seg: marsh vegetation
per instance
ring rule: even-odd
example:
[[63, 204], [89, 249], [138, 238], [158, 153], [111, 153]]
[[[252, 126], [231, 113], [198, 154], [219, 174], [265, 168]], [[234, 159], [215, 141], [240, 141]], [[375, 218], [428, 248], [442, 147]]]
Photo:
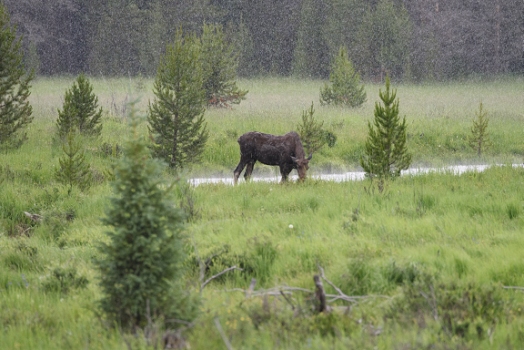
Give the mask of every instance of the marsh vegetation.
[[[408, 175], [389, 182], [382, 192], [374, 191], [367, 181], [336, 183], [310, 179], [303, 183], [242, 183], [235, 187], [217, 184], [188, 187], [185, 178], [216, 175], [231, 176], [239, 157], [237, 136], [253, 130], [276, 134], [288, 132], [300, 122], [303, 111], [318, 101], [322, 81], [285, 78], [238, 80], [239, 87], [250, 91], [246, 100], [230, 109], [210, 108], [204, 112], [210, 135], [200, 163], [185, 170], [175, 192], [174, 204], [183, 208], [189, 216], [183, 231], [185, 239], [185, 273], [180, 278], [185, 288], [201, 296], [199, 315], [183, 336], [193, 349], [224, 348], [224, 335], [233, 348], [315, 348], [460, 349], [521, 348], [524, 337], [524, 297], [518, 287], [524, 287], [524, 262], [522, 258], [524, 218], [524, 169], [508, 166], [494, 167], [481, 173]], [[100, 257], [98, 245], [109, 240], [101, 220], [109, 204], [113, 164], [120, 155], [128, 131], [127, 116], [130, 101], [144, 114], [153, 95], [153, 79], [91, 79], [103, 111], [101, 137], [82, 139], [85, 161], [90, 164], [91, 186], [85, 191], [63, 185], [54, 178], [63, 149], [53, 139], [64, 93], [75, 78], [36, 78], [30, 98], [34, 119], [27, 129], [27, 141], [17, 150], [0, 153], [0, 316], [2, 349], [139, 349], [161, 343], [162, 333], [152, 325], [147, 335], [127, 336], [103, 322], [97, 306], [102, 294], [93, 260]], [[453, 164], [500, 164], [523, 163], [524, 84], [520, 78], [415, 85], [395, 83], [401, 116], [406, 118], [408, 148], [413, 157], [413, 166], [437, 166]], [[317, 105], [314, 116], [324, 122], [323, 128], [336, 135], [336, 143], [315, 153], [310, 164], [310, 174], [357, 170], [380, 85], [366, 84], [367, 101], [358, 109]], [[479, 155], [469, 144], [472, 122], [480, 102], [489, 118], [490, 146]], [[315, 313], [313, 275], [319, 275], [323, 267], [325, 293], [352, 297], [330, 303], [331, 313]], [[231, 270], [203, 285], [209, 278], [234, 265], [240, 269]], [[260, 175], [274, 172], [272, 168], [256, 165]], [[164, 170], [165, 184], [173, 182], [173, 172]], [[245, 293], [254, 277], [257, 283], [248, 297]], [[145, 119], [139, 128], [146, 134], [147, 127]]]

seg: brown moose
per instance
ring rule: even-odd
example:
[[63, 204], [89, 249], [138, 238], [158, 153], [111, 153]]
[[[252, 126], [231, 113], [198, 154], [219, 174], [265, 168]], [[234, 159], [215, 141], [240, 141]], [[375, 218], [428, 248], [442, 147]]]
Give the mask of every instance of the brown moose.
[[234, 171], [234, 183], [236, 184], [240, 175], [247, 164], [247, 167], [244, 176], [247, 182], [252, 173], [256, 160], [266, 165], [279, 166], [282, 177], [282, 182], [286, 181], [289, 174], [293, 169], [297, 169], [298, 174], [300, 181], [305, 179], [309, 161], [312, 157], [305, 158], [304, 150], [299, 135], [293, 131], [282, 136], [278, 136], [257, 132], [248, 132], [239, 137], [238, 141], [240, 148], [241, 157], [239, 163]]

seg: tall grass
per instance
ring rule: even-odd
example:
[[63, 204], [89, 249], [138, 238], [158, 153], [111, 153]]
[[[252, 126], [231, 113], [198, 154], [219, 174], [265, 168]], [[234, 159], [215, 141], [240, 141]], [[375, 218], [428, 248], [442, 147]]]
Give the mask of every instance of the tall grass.
[[[185, 280], [187, 287], [199, 291], [201, 262], [207, 262], [204, 279], [234, 265], [243, 268], [214, 279], [203, 291], [202, 312], [187, 337], [192, 348], [221, 348], [224, 342], [214, 323], [217, 317], [234, 348], [388, 348], [409, 349], [434, 347], [473, 349], [522, 348], [524, 317], [524, 299], [519, 290], [506, 290], [502, 286], [524, 286], [524, 264], [522, 257], [524, 218], [523, 169], [501, 165], [481, 173], [451, 174], [430, 174], [398, 178], [379, 195], [368, 181], [340, 183], [311, 180], [301, 183], [242, 183], [235, 187], [224, 185], [204, 185], [178, 193], [177, 204], [190, 201], [194, 215], [186, 226], [188, 259]], [[99, 223], [108, 203], [109, 175], [116, 145], [122, 144], [127, 128], [123, 112], [125, 101], [142, 94], [141, 109], [146, 112], [152, 80], [94, 79], [93, 84], [106, 113], [101, 139], [85, 143], [87, 157], [98, 180], [87, 193], [75, 189], [71, 194], [53, 178], [60, 152], [53, 140], [56, 111], [73, 78], [38, 78], [31, 97], [36, 117], [29, 130], [29, 141], [18, 150], [0, 154], [0, 349], [69, 349], [73, 348], [106, 349], [148, 348], [143, 337], [126, 337], [106, 324], [96, 311], [100, 293], [92, 260], [98, 253], [96, 248], [107, 229]], [[418, 164], [438, 165], [453, 162], [522, 162], [521, 124], [522, 80], [508, 79], [501, 81], [419, 85], [397, 84], [401, 114], [406, 114], [410, 136], [408, 146]], [[249, 89], [248, 99], [232, 109], [212, 109], [205, 112], [211, 137], [202, 163], [187, 170], [186, 174], [229, 174], [239, 158], [236, 137], [250, 129], [282, 134], [298, 125], [302, 110], [317, 101], [321, 82], [270, 78], [238, 82], [242, 89]], [[356, 110], [316, 106], [316, 116], [338, 134], [337, 144], [312, 156], [311, 171], [356, 169], [379, 86], [367, 84], [368, 103]], [[313, 290], [313, 276], [321, 265], [328, 279], [348, 295], [367, 296], [349, 309], [336, 302], [332, 314], [313, 314], [310, 294], [296, 291], [284, 297], [247, 297], [237, 290], [247, 288], [252, 278], [257, 278], [256, 289], [289, 286]], [[490, 114], [490, 130], [494, 146], [480, 160], [464, 141], [480, 99]], [[30, 219], [23, 211], [44, 216], [40, 222]], [[337, 294], [332, 287], [324, 283], [327, 293]], [[273, 171], [259, 165], [259, 172]]]

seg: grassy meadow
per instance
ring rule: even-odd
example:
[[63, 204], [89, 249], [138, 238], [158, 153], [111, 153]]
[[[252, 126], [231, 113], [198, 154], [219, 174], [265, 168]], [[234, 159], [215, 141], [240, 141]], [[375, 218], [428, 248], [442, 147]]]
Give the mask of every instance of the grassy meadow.
[[[184, 336], [192, 349], [226, 349], [225, 337], [235, 349], [520, 349], [524, 343], [524, 266], [524, 169], [508, 165], [524, 161], [524, 82], [520, 77], [494, 80], [422, 84], [392, 84], [400, 101], [400, 112], [408, 121], [408, 147], [413, 156], [413, 166], [437, 166], [455, 164], [505, 164], [480, 173], [423, 175], [399, 178], [380, 193], [367, 181], [338, 183], [309, 180], [304, 183], [241, 183], [237, 186], [203, 185], [188, 190], [181, 184], [176, 199], [191, 215], [186, 227], [187, 253], [185, 284], [196, 294], [201, 293], [201, 314]], [[107, 237], [99, 219], [104, 215], [111, 189], [107, 176], [117, 150], [126, 138], [128, 102], [135, 101], [144, 114], [152, 98], [152, 79], [90, 79], [105, 114], [101, 138], [83, 143], [94, 177], [93, 187], [85, 193], [75, 189], [71, 194], [53, 178], [62, 150], [54, 138], [57, 109], [62, 107], [64, 92], [74, 83], [72, 78], [38, 78], [33, 85], [31, 99], [35, 119], [28, 129], [28, 141], [19, 149], [0, 154], [0, 349], [147, 349], [161, 343], [161, 334], [154, 333], [149, 344], [143, 337], [126, 335], [106, 325], [97, 307], [100, 291], [92, 261], [98, 256], [97, 245]], [[297, 128], [302, 112], [315, 102], [315, 117], [337, 136], [336, 144], [313, 155], [309, 173], [356, 171], [381, 84], [366, 84], [368, 101], [358, 110], [319, 106], [319, 90], [324, 82], [277, 78], [238, 81], [241, 88], [250, 90], [246, 100], [231, 109], [211, 109], [205, 112], [210, 138], [201, 162], [184, 171], [184, 176], [230, 176], [239, 159], [237, 136], [252, 130], [280, 134]], [[467, 140], [480, 101], [488, 113], [491, 145], [479, 159]], [[323, 282], [327, 294], [353, 297], [331, 302], [331, 313], [313, 313], [314, 276], [322, 266], [326, 278]], [[220, 275], [200, 291], [202, 281], [234, 265], [243, 269]], [[278, 174], [276, 169], [257, 164], [254, 175]], [[251, 296], [244, 295], [253, 277], [258, 281]], [[32, 221], [23, 212], [42, 214], [42, 221]], [[200, 275], [199, 263], [208, 260], [204, 277]]]

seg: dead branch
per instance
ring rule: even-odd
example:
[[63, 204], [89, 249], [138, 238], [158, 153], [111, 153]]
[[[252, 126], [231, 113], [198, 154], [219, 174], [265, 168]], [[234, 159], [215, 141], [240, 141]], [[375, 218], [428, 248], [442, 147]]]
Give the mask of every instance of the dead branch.
[[32, 220], [32, 221], [39, 222], [42, 220], [43, 216], [40, 215], [35, 213], [36, 214], [32, 214], [28, 212], [24, 211], [24, 214]]
[[428, 303], [432, 309], [432, 311], [433, 317], [435, 321], [438, 321], [438, 315], [436, 298], [434, 293], [434, 289], [432, 285], [430, 285], [431, 297], [431, 298], [426, 294], [424, 292], [420, 291], [420, 293]]
[[242, 271], [242, 269], [237, 267], [236, 265], [231, 267], [230, 267], [222, 271], [217, 274], [212, 276], [202, 283], [200, 289], [200, 293], [204, 289], [206, 285], [210, 283], [213, 279], [215, 279], [224, 274], [228, 272], [233, 270], [237, 270]]
[[331, 286], [336, 290], [339, 295], [345, 297], [349, 297], [344, 293], [335, 285], [329, 280], [325, 277], [324, 270], [319, 264], [318, 267], [318, 268], [320, 272], [320, 276]]
[[319, 275], [314, 275], [313, 279], [314, 279], [316, 289], [315, 292], [315, 296], [318, 303], [317, 308], [317, 312], [321, 313], [322, 312], [327, 312], [331, 311], [328, 308], [326, 301], [326, 296], [322, 282]]
[[342, 292], [343, 291], [339, 288], [333, 283], [325, 277], [324, 269], [319, 265], [318, 264], [318, 268], [320, 272], [320, 276], [339, 294], [337, 295], [326, 294], [326, 297], [332, 298], [327, 302], [331, 303], [337, 300], [343, 300], [348, 302], [355, 303], [357, 302], [357, 299], [363, 299], [371, 297], [369, 296], [349, 296]]
[[508, 289], [519, 290], [524, 291], [524, 287], [516, 286], [503, 286], [503, 289]]
[[256, 283], [256, 279], [254, 278], [252, 278], [251, 282], [248, 289], [246, 290], [245, 297], [248, 298], [250, 297], [254, 290]]
[[227, 337], [222, 328], [218, 317], [215, 317], [214, 321], [215, 325], [221, 336], [228, 350], [232, 350], [233, 349]]
[[288, 297], [283, 291], [280, 291], [280, 293], [285, 300], [287, 301], [290, 306], [291, 306], [292, 310], [295, 310], [295, 307], [291, 299], [289, 298]]

